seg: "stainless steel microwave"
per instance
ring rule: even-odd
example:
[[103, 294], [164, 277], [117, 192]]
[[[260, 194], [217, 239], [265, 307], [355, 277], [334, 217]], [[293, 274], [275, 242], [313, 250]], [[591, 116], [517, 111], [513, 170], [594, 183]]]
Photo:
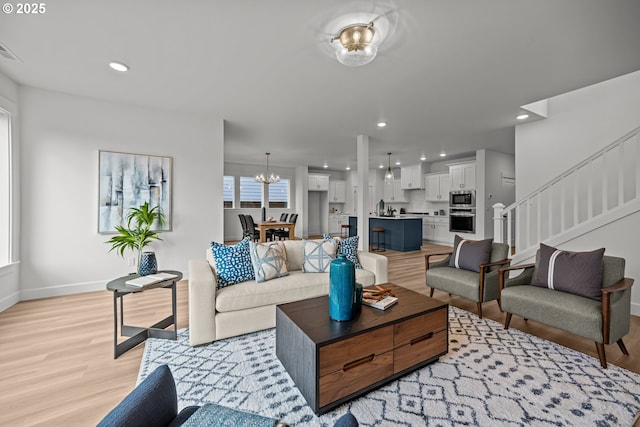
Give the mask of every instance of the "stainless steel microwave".
[[459, 207], [460, 208], [471, 208], [476, 207], [476, 194], [474, 190], [461, 190], [459, 191], [451, 191], [449, 195], [449, 206], [453, 208]]

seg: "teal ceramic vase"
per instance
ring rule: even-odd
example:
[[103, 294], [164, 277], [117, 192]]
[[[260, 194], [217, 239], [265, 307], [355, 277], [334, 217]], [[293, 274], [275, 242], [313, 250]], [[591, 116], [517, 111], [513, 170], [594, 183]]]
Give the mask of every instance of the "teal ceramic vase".
[[138, 272], [140, 276], [145, 276], [157, 273], [157, 261], [154, 252], [143, 252], [140, 257]]
[[330, 267], [329, 304], [329, 315], [332, 320], [341, 321], [347, 321], [352, 318], [354, 305], [355, 283], [355, 268], [353, 263], [348, 260], [344, 254], [340, 254], [337, 259], [331, 262]]

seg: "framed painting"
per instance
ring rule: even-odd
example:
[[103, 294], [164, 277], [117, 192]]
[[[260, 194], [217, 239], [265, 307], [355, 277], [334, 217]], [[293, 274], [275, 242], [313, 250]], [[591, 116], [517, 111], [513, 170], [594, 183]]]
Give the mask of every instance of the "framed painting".
[[138, 207], [148, 201], [151, 207], [159, 206], [165, 217], [164, 226], [155, 225], [154, 230], [167, 231], [172, 230], [172, 158], [160, 156], [104, 151], [99, 151], [99, 195], [98, 232], [102, 234], [115, 233], [115, 225], [124, 225], [129, 208]]

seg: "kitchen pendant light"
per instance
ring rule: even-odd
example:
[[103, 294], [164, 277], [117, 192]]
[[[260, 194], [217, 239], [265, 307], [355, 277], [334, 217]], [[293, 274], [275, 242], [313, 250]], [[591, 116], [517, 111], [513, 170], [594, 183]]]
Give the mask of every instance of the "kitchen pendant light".
[[388, 166], [384, 179], [385, 183], [392, 183], [394, 179], [394, 175], [390, 165], [391, 165], [390, 157], [392, 153], [389, 152], [388, 155]]
[[266, 164], [266, 175], [265, 173], [261, 173], [255, 177], [255, 180], [260, 183], [268, 185], [274, 183], [281, 181], [279, 176], [269, 172], [269, 157], [271, 153], [267, 152], [268, 153], [265, 153], [267, 157]]

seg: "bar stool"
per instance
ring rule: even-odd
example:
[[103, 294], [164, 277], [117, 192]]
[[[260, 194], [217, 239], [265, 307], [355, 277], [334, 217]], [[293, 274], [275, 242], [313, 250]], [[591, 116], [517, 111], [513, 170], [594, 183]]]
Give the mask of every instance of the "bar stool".
[[[381, 252], [386, 250], [385, 247], [381, 247], [381, 245], [386, 246], [386, 243], [384, 237], [386, 236], [384, 235], [385, 229], [380, 227], [375, 227], [371, 229], [372, 235], [372, 251], [377, 252]], [[374, 239], [377, 247], [373, 248], [373, 247]], [[381, 235], [382, 237], [382, 242], [381, 239]]]
[[345, 238], [349, 237], [350, 231], [350, 225], [348, 224], [342, 224], [341, 227], [341, 238]]

